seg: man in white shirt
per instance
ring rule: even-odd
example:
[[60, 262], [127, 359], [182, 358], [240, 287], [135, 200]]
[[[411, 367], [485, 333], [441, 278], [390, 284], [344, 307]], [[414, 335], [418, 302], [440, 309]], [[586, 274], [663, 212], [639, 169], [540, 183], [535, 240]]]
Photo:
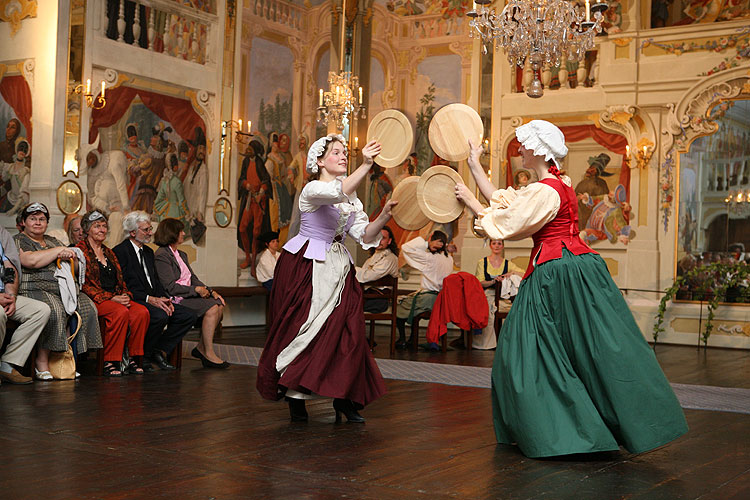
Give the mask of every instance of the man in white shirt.
[[[362, 267], [357, 267], [356, 272], [356, 276], [359, 282], [366, 286], [367, 283], [378, 280], [386, 276], [398, 277], [398, 255], [399, 251], [394, 238], [392, 231], [387, 225], [381, 231], [382, 238], [378, 246], [374, 249], [370, 250], [371, 254]], [[364, 308], [365, 312], [374, 313], [383, 313], [388, 307], [388, 300], [379, 298], [365, 298]], [[376, 291], [379, 289], [374, 288], [368, 291]]]
[[266, 247], [260, 254], [256, 266], [256, 277], [258, 282], [263, 286], [270, 291], [272, 286], [275, 268], [280, 254], [280, 244], [278, 239], [279, 233], [274, 231], [270, 231], [260, 235], [258, 238]]
[[411, 339], [405, 341], [405, 326], [412, 323], [413, 317], [427, 311], [431, 311], [438, 294], [442, 287], [443, 279], [453, 272], [453, 259], [449, 252], [455, 252], [455, 246], [448, 244], [446, 235], [441, 231], [434, 231], [430, 237], [429, 243], [419, 236], [403, 245], [402, 249], [406, 262], [413, 268], [421, 272], [422, 276], [420, 290], [406, 296], [400, 301], [397, 311], [397, 325], [399, 332], [399, 338], [395, 345], [401, 350], [411, 344]]

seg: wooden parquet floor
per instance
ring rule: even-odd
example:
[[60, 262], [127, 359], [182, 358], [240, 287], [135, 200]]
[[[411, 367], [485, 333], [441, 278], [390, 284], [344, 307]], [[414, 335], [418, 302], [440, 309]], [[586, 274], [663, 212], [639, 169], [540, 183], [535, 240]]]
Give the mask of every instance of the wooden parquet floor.
[[[750, 415], [687, 410], [690, 433], [665, 447], [636, 456], [623, 452], [596, 456], [540, 460], [527, 459], [513, 447], [494, 444], [489, 390], [387, 380], [388, 394], [363, 410], [367, 424], [335, 423], [330, 399], [308, 403], [309, 423], [290, 424], [285, 404], [263, 401], [254, 389], [256, 369], [237, 365], [226, 371], [204, 370], [197, 361], [186, 359], [181, 372], [110, 379], [88, 376], [76, 381], [0, 387], [0, 499], [31, 499], [329, 499], [338, 498], [361, 499], [750, 499]], [[671, 382], [750, 388], [750, 352], [660, 345], [656, 353]], [[444, 354], [396, 353], [402, 359], [491, 366], [493, 352], [450, 351]], [[225, 330], [218, 342], [261, 346], [265, 335], [260, 329]], [[387, 355], [387, 338], [379, 334], [376, 355]]]

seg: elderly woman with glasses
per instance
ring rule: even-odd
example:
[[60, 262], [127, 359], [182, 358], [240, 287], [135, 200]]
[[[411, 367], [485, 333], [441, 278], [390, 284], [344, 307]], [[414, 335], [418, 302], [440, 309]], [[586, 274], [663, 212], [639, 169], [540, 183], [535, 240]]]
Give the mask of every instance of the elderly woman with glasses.
[[[57, 264], [60, 260], [72, 260], [78, 263], [79, 255], [72, 249], [53, 237], [45, 234], [48, 228], [49, 212], [43, 203], [32, 203], [22, 209], [23, 231], [13, 237], [19, 250], [21, 263], [23, 269], [19, 290], [20, 294], [43, 302], [50, 306], [51, 314], [48, 322], [40, 337], [35, 366], [35, 377], [39, 380], [53, 380], [49, 369], [48, 360], [50, 351], [66, 351], [69, 333], [68, 320], [70, 316], [66, 311], [62, 298], [60, 287], [56, 273], [58, 269]], [[97, 318], [97, 310], [89, 297], [79, 292], [75, 298], [77, 302], [76, 310], [80, 315], [82, 323], [76, 342], [77, 353], [81, 353], [102, 347], [101, 335]]]
[[[82, 222], [82, 227], [86, 236], [76, 247], [81, 249], [86, 259], [86, 278], [82, 289], [96, 304], [99, 316], [104, 319], [105, 327], [104, 336], [104, 376], [118, 377], [124, 374], [144, 374], [143, 370], [132, 357], [140, 357], [144, 355], [143, 345], [150, 318], [148, 310], [143, 306], [132, 301], [132, 296], [125, 283], [119, 263], [113, 251], [104, 244], [108, 231], [108, 218], [102, 213], [96, 210], [84, 214]], [[126, 342], [130, 358], [123, 371], [117, 364], [122, 360]]]

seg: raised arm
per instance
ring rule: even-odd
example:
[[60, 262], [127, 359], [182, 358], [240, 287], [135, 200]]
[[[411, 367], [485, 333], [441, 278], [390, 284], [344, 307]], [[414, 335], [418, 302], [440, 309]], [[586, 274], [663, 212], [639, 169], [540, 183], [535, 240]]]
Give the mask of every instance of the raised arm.
[[371, 168], [374, 162], [373, 158], [379, 154], [382, 146], [374, 140], [367, 143], [367, 145], [362, 149], [363, 159], [364, 157], [363, 163], [342, 182], [342, 190], [347, 195], [351, 195], [357, 188], [360, 183], [365, 179]]
[[492, 194], [496, 189], [487, 177], [480, 163], [479, 159], [483, 151], [483, 147], [481, 145], [475, 145], [471, 139], [469, 139], [470, 153], [468, 160], [470, 170], [479, 190], [486, 199], [490, 200]]

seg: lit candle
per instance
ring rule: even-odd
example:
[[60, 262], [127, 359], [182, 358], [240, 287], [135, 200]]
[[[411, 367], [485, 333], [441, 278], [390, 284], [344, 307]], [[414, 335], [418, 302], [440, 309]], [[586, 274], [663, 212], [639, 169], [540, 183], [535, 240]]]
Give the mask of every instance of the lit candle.
[[361, 86], [359, 88], [359, 104], [362, 104], [363, 102], [363, 90]]
[[626, 145], [626, 151], [625, 155], [626, 159], [629, 159], [630, 157], [630, 146], [628, 145]]
[[242, 130], [243, 120], [241, 119], [238, 120], [239, 125], [238, 129], [241, 133]]
[[359, 147], [358, 146], [358, 138], [359, 137], [355, 136], [355, 148]]
[[323, 93], [323, 88], [319, 89], [319, 107], [322, 107], [323, 105], [323, 98], [324, 100]]
[[643, 152], [645, 158], [647, 156], [648, 148], [647, 146], [643, 146]]
[[105, 96], [105, 82], [106, 81], [102, 80], [101, 85], [101, 98], [104, 98]]
[[87, 79], [86, 94], [89, 95], [90, 95], [91, 91], [91, 80], [89, 79]]
[[249, 133], [251, 133], [251, 120], [248, 120], [247, 127], [248, 134]]
[[585, 4], [586, 8], [586, 22], [590, 22], [590, 0], [586, 0]]

